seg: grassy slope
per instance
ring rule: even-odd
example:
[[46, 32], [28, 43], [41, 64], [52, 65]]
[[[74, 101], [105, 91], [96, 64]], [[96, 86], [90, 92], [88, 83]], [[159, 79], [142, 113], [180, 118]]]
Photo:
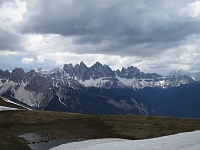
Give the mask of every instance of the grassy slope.
[[17, 137], [18, 135], [26, 133], [35, 133], [40, 135], [49, 139], [76, 139], [83, 138], [87, 139], [98, 138], [107, 138], [109, 137], [133, 139], [139, 139], [150, 138], [172, 134], [189, 131], [200, 130], [200, 119], [182, 119], [163, 117], [139, 116], [132, 115], [106, 116], [97, 116], [77, 114], [57, 112], [37, 111], [20, 110], [18, 111], [6, 111], [0, 112], [0, 149], [28, 149], [28, 148], [23, 140]]

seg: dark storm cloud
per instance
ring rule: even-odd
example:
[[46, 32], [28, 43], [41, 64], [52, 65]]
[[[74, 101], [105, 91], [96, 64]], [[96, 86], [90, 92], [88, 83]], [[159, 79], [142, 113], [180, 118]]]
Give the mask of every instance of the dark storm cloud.
[[24, 42], [23, 39], [23, 35], [21, 35], [14, 29], [15, 25], [13, 18], [16, 19], [14, 18], [19, 17], [16, 15], [15, 17], [15, 14], [11, 11], [16, 10], [17, 10], [19, 6], [18, 6], [16, 1], [14, 0], [0, 0], [0, 15], [1, 13], [0, 22], [0, 51], [8, 50], [9, 51], [15, 51], [24, 50], [23, 46], [22, 46]]
[[[124, 1], [118, 0], [109, 0], [111, 1], [103, 0], [86, 0], [82, 1], [78, 0], [61, 0], [57, 1], [53, 0], [46, 0], [39, 1], [27, 1], [27, 11], [24, 15], [24, 19], [20, 26], [21, 33], [31, 33], [50, 34], [48, 33], [59, 34], [65, 36], [72, 37], [73, 44], [78, 45], [94, 45], [98, 46], [102, 44], [106, 44], [102, 49], [90, 50], [84, 53], [94, 53], [128, 55], [150, 56], [157, 53], [160, 53], [166, 49], [179, 45], [189, 34], [199, 34], [199, 27], [200, 23], [198, 19], [189, 18], [179, 14], [180, 9], [186, 7], [192, 1], [188, 0], [183, 1], [179, 0], [176, 1], [172, 0], [167, 1], [161, 0], [128, 0]], [[72, 50], [78, 53], [83, 53], [83, 50]]]
[[17, 50], [19, 51], [24, 49], [22, 45], [23, 41], [22, 42], [22, 37], [19, 35], [8, 30], [9, 31], [7, 31], [0, 29], [0, 50], [4, 50], [17, 51]]
[[102, 42], [103, 38], [102, 36], [92, 35], [91, 35], [86, 36], [88, 35], [81, 37], [80, 36], [76, 38], [75, 37], [73, 43], [79, 45], [85, 44], [89, 44], [93, 45], [100, 44]]

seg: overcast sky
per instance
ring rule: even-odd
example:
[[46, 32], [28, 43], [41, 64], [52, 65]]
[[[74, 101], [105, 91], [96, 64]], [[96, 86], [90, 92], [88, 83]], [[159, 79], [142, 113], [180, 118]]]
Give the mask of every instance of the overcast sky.
[[194, 72], [200, 71], [200, 0], [118, 0], [0, 0], [0, 68], [4, 70], [6, 69], [11, 70], [16, 67], [21, 67], [27, 70], [34, 68], [52, 69], [56, 67], [62, 68], [64, 63], [69, 63], [76, 64], [82, 61], [89, 66], [99, 61], [103, 64], [107, 64], [113, 69], [124, 67], [133, 66], [137, 67], [144, 72], [156, 72], [162, 74], [167, 74], [170, 70], [179, 69]]

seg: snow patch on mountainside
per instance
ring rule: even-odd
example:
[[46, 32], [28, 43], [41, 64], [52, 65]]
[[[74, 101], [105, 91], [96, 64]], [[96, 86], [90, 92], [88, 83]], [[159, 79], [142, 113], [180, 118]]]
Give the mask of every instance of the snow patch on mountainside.
[[140, 89], [142, 85], [138, 83], [138, 82], [135, 78], [131, 79], [129, 79], [117, 77], [117, 79], [127, 87], [133, 88], [136, 89], [134, 88]]
[[134, 78], [129, 79], [127, 78], [116, 77], [112, 78], [101, 78], [95, 79], [91, 78], [88, 80], [78, 80], [79, 83], [86, 87], [90, 87], [95, 86], [93, 87], [111, 88], [123, 88], [128, 87], [126, 88], [141, 89], [147, 87], [157, 87], [166, 88], [170, 86], [173, 87], [179, 86], [183, 84], [187, 84], [187, 81], [183, 80], [185, 79], [180, 79], [172, 80], [170, 77], [169, 79], [162, 77], [164, 78], [159, 78], [156, 80], [149, 78], [140, 79]]
[[22, 107], [28, 110], [33, 110], [29, 108], [20, 104], [14, 102], [10, 100], [3, 97], [0, 97], [6, 102], [11, 103]]
[[34, 71], [43, 75], [48, 74], [49, 74], [49, 71], [48, 70], [44, 70], [41, 68], [33, 68]]
[[3, 106], [0, 106], [0, 111], [15, 110], [20, 110], [16, 108], [7, 107]]
[[[146, 87], [153, 87], [154, 85], [154, 81], [151, 79], [138, 79], [134, 78], [130, 79], [117, 77], [115, 78], [104, 78], [94, 79], [90, 78], [92, 79], [81, 81], [83, 80], [79, 80], [79, 84], [80, 83], [86, 87], [92, 87], [90, 86], [99, 87], [113, 87], [114, 84], [117, 88], [124, 88], [126, 87], [136, 89], [140, 89]], [[158, 86], [160, 86], [159, 83]]]
[[101, 87], [105, 86], [105, 83], [110, 81], [102, 78], [96, 79], [92, 79], [91, 77], [91, 79], [83, 81], [81, 80], [78, 82], [80, 83], [86, 87], [93, 87], [91, 86], [97, 87]]
[[155, 83], [155, 85], [159, 87], [165, 88], [170, 84], [166, 82], [167, 81], [162, 80]]

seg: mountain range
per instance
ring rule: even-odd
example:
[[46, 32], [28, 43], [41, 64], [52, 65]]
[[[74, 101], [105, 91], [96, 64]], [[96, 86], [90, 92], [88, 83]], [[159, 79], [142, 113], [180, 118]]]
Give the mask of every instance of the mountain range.
[[113, 70], [107, 65], [102, 65], [99, 61], [90, 67], [89, 67], [82, 62], [73, 66], [72, 64], [65, 64], [62, 69], [56, 68], [49, 71], [40, 69], [33, 69], [27, 72], [26, 72], [21, 68], [16, 68], [11, 71], [5, 70], [7, 71], [0, 70], [0, 95], [22, 105], [25, 105], [33, 109], [38, 109], [56, 111], [74, 112], [78, 113], [93, 114], [132, 114], [155, 115], [160, 115], [180, 117], [200, 117], [200, 112], [197, 108], [199, 105], [200, 85], [198, 81], [187, 74], [181, 75], [162, 76], [156, 73], [146, 73], [142, 72], [137, 68], [132, 66], [125, 68]]
[[200, 72], [196, 72], [192, 73], [179, 69], [177, 70], [172, 70], [169, 74], [169, 76], [175, 76], [173, 77], [184, 76], [188, 76], [192, 78], [192, 79], [196, 81], [200, 81]]

